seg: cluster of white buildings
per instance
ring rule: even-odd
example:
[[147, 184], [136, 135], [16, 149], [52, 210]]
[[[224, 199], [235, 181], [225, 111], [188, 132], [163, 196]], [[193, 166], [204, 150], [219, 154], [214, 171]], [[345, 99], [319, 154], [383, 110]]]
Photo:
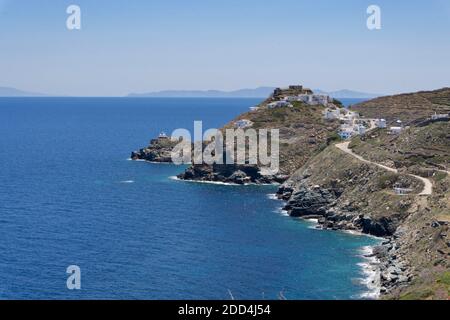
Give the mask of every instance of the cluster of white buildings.
[[321, 105], [328, 106], [328, 104], [333, 102], [333, 100], [330, 96], [323, 94], [301, 94], [293, 96], [288, 96], [284, 97], [284, 101], [293, 102], [301, 102], [305, 103], [309, 105]]
[[342, 124], [338, 133], [341, 138], [345, 140], [352, 138], [352, 137], [365, 134], [367, 129], [363, 124], [356, 124], [352, 125], [344, 124], [343, 126]]
[[[383, 129], [387, 128], [387, 123], [386, 119], [361, 119], [358, 113], [346, 109], [340, 108], [327, 108], [324, 113], [324, 118], [327, 120], [338, 120], [342, 123], [338, 133], [341, 138], [346, 140], [358, 135], [364, 135], [369, 129], [362, 123], [366, 122], [370, 122], [370, 129], [375, 128], [379, 128]], [[401, 121], [397, 121], [396, 126], [392, 126], [389, 130], [390, 134], [400, 134], [404, 128]]]
[[352, 137], [359, 135], [364, 135], [367, 129], [361, 122], [358, 113], [351, 111], [347, 109], [339, 108], [327, 108], [324, 113], [324, 118], [327, 120], [338, 120], [342, 123], [338, 132], [339, 136], [343, 139], [349, 139]]
[[282, 100], [280, 101], [276, 101], [268, 104], [267, 107], [270, 109], [284, 107], [293, 107], [293, 105], [289, 102], [286, 100]]
[[325, 110], [324, 114], [324, 118], [327, 120], [339, 120], [347, 124], [353, 124], [355, 120], [359, 120], [359, 114], [355, 112], [351, 111], [347, 109], [338, 108], [334, 108], [334, 109], [329, 108]]

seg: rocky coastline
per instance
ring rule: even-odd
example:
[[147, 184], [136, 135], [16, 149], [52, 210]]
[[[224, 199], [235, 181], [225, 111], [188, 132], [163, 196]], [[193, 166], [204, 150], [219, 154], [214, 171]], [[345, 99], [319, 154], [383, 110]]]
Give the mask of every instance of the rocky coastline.
[[283, 185], [277, 191], [277, 198], [286, 202], [283, 208], [290, 216], [308, 220], [314, 219], [317, 223], [316, 227], [325, 230], [341, 231], [375, 236], [380, 239], [380, 244], [371, 248], [371, 252], [362, 256], [368, 259], [370, 264], [369, 268], [378, 276], [369, 280], [375, 282], [367, 285], [373, 289], [371, 298], [385, 295], [396, 289], [400, 286], [406, 286], [413, 280], [413, 273], [408, 263], [399, 252], [400, 243], [396, 240], [401, 236], [397, 233], [397, 226], [387, 219], [376, 220], [353, 211], [344, 211], [336, 208], [337, 200], [341, 193], [337, 190], [322, 188], [318, 186], [308, 187], [302, 186], [296, 191], [291, 187]]
[[[216, 164], [212, 165], [192, 165], [176, 177], [181, 180], [204, 182], [220, 182], [230, 184], [244, 185], [249, 184], [280, 184], [286, 181], [290, 176], [279, 174], [275, 175], [262, 175], [259, 167], [255, 165], [223, 165]], [[151, 140], [149, 146], [131, 153], [131, 159], [136, 161], [140, 160], [157, 163], [172, 163], [171, 153], [178, 141], [174, 141], [165, 136], [161, 136]]]
[[[402, 106], [422, 101], [421, 94], [433, 100], [419, 115], [413, 112], [407, 113], [410, 126], [397, 135], [378, 129], [371, 133], [351, 140], [350, 147], [359, 157], [354, 156], [334, 144], [340, 138], [335, 134], [340, 122], [324, 120], [325, 107], [320, 105], [311, 106], [300, 102], [293, 102], [289, 107], [269, 108], [275, 98], [275, 94], [248, 113], [242, 114], [223, 128], [236, 128], [237, 123], [251, 124], [253, 128], [280, 128], [280, 174], [272, 176], [261, 175], [258, 165], [191, 165], [177, 178], [189, 181], [212, 182], [243, 185], [250, 184], [280, 184], [276, 197], [284, 202], [283, 210], [293, 217], [317, 221], [317, 227], [322, 229], [364, 234], [380, 238], [380, 244], [362, 254], [369, 264], [367, 272], [374, 275], [369, 286], [375, 288], [372, 297], [384, 299], [447, 299], [450, 294], [450, 201], [450, 181], [448, 167], [448, 121], [432, 122], [415, 126], [416, 122], [436, 110], [448, 111], [448, 104], [436, 106], [434, 96], [449, 102], [449, 89], [383, 98], [373, 101], [386, 103], [380, 110], [389, 109], [393, 114], [392, 119], [401, 115]], [[153, 140], [148, 147], [132, 153], [131, 159], [165, 163], [171, 162], [170, 155], [175, 143], [163, 136]], [[366, 111], [378, 114], [377, 104], [368, 102]], [[425, 180], [432, 184], [432, 192], [425, 193], [426, 185]], [[432, 164], [429, 159], [428, 154], [434, 155]], [[408, 158], [409, 150], [415, 153]], [[278, 94], [283, 94], [283, 90], [277, 90]]]
[[184, 172], [178, 175], [177, 177], [182, 180], [203, 182], [207, 181], [212, 182], [218, 182], [241, 185], [252, 184], [280, 184], [286, 181], [290, 177], [286, 175], [262, 175], [259, 168], [254, 165], [220, 165], [216, 164], [214, 165], [195, 165], [191, 166]]

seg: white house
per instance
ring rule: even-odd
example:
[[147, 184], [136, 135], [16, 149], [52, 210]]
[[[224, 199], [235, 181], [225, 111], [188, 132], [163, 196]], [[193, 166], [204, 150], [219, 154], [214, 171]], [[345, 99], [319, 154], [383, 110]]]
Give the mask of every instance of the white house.
[[244, 129], [252, 126], [253, 124], [253, 122], [249, 120], [245, 119], [243, 119], [235, 122], [234, 126], [238, 129]]
[[297, 97], [297, 101], [299, 101], [303, 102], [307, 104], [312, 104], [313, 102], [313, 95], [309, 94], [302, 94]]
[[287, 96], [283, 98], [285, 102], [286, 101], [292, 102], [296, 101], [299, 101], [299, 97], [297, 96]]
[[328, 95], [320, 94], [315, 94], [317, 95], [313, 95], [313, 100], [316, 104], [320, 104], [326, 106], [328, 105], [329, 101], [329, 97]]
[[359, 135], [364, 135], [366, 132], [366, 127], [364, 125], [360, 124], [354, 127], [354, 132]]
[[406, 195], [412, 192], [414, 190], [407, 188], [394, 187], [394, 190], [397, 195]]
[[394, 134], [398, 135], [399, 134], [403, 131], [403, 127], [390, 127], [390, 134]]
[[253, 107], [250, 107], [250, 111], [256, 111], [260, 108], [259, 107], [255, 107], [257, 106]]
[[354, 132], [352, 128], [341, 128], [341, 129], [338, 133], [341, 138], [345, 140], [350, 139], [354, 134]]
[[325, 119], [330, 120], [339, 119], [340, 115], [340, 111], [339, 109], [331, 110], [332, 109], [327, 109], [324, 113], [324, 115]]
[[387, 126], [387, 124], [386, 119], [376, 119], [376, 126], [379, 128], [386, 128]]
[[332, 98], [327, 95], [323, 94], [301, 94], [296, 97], [296, 101], [300, 101], [305, 103], [309, 105], [316, 105], [320, 104], [321, 105], [328, 106], [328, 103], [332, 102]]
[[449, 114], [438, 114], [436, 113], [430, 117], [432, 118], [430, 119], [434, 120], [447, 119], [449, 118]]
[[271, 109], [281, 107], [292, 107], [292, 106], [289, 102], [285, 101], [275, 101], [277, 102], [273, 102], [269, 104], [268, 103], [268, 108]]
[[165, 132], [161, 132], [158, 137], [160, 139], [168, 139], [169, 138], [166, 134]]

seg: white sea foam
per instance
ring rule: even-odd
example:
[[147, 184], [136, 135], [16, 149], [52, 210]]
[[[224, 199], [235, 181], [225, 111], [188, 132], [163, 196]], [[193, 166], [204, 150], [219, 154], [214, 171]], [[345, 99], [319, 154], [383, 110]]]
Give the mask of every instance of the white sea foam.
[[267, 194], [267, 198], [271, 199], [272, 200], [280, 200], [277, 196], [276, 194]]
[[305, 221], [310, 223], [311, 225], [308, 226], [309, 229], [319, 230], [323, 230], [323, 229], [319, 224], [319, 220], [317, 219], [302, 219]]
[[373, 254], [373, 247], [369, 246], [366, 246], [360, 249], [360, 253], [364, 261], [357, 264], [361, 269], [361, 273], [363, 276], [363, 278], [358, 279], [361, 284], [367, 287], [367, 291], [361, 294], [358, 298], [367, 299], [378, 299], [380, 295], [381, 282], [380, 278], [380, 274], [379, 261]]
[[174, 163], [168, 162], [164, 162], [150, 161], [143, 159], [138, 159], [134, 160], [130, 158], [126, 159], [127, 161], [144, 162], [154, 164], [156, 164], [169, 165]]
[[193, 180], [189, 180], [179, 179], [178, 177], [174, 176], [170, 176], [169, 179], [175, 180], [183, 182], [195, 183], [206, 184], [218, 185], [227, 186], [264, 186], [275, 185], [273, 184], [263, 184], [249, 183], [243, 184], [229, 183], [217, 181], [209, 181]]
[[230, 183], [220, 182], [212, 181], [208, 181], [190, 180], [186, 180], [180, 179], [176, 176], [171, 176], [170, 179], [183, 182], [197, 183], [206, 184], [220, 185], [229, 186], [244, 186], [246, 185], [242, 185]]
[[363, 233], [359, 231], [353, 230], [342, 230], [344, 233], [357, 236], [361, 236], [368, 237], [378, 240], [385, 240], [385, 238], [379, 237], [372, 235]]
[[136, 182], [133, 180], [123, 180], [125, 181], [120, 181], [120, 183], [125, 184], [130, 184]]
[[274, 211], [274, 212], [283, 216], [289, 216], [288, 211], [282, 209], [284, 208], [281, 207], [275, 210]]

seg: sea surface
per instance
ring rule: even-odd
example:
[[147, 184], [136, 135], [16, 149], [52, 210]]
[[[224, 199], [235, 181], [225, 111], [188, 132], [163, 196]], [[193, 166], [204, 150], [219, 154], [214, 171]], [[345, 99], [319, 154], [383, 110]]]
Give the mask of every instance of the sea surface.
[[[181, 166], [129, 161], [130, 152], [147, 145], [149, 140], [163, 131], [170, 133], [177, 128], [193, 130], [193, 120], [203, 120], [204, 129], [219, 127], [260, 101], [254, 99], [62, 98], [0, 98], [0, 299], [229, 299], [232, 294], [237, 299], [339, 299], [359, 298], [368, 290], [362, 280], [368, 275], [363, 273], [361, 251], [363, 247], [372, 245], [378, 241], [369, 237], [314, 229], [311, 223], [288, 217], [280, 211], [282, 203], [270, 196], [276, 191], [276, 186], [229, 186], [176, 181], [172, 177], [184, 170]], [[81, 290], [67, 290], [68, 265], [78, 265], [81, 269]]]

